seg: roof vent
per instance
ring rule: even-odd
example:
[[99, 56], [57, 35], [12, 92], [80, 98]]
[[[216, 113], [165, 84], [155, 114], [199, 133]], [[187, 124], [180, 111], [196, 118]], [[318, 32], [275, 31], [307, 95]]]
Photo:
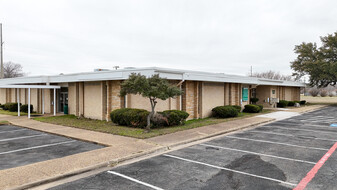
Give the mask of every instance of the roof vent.
[[97, 68], [99, 69], [94, 69], [94, 72], [107, 71], [109, 71], [109, 69], [103, 69]]

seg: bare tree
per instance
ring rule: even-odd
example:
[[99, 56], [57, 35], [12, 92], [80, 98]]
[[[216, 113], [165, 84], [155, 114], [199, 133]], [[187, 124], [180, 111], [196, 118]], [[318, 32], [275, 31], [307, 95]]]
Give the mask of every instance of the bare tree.
[[263, 72], [256, 72], [252, 74], [252, 77], [263, 78], [268, 79], [279, 80], [292, 81], [296, 80], [290, 75], [284, 75], [279, 72], [274, 71], [270, 70], [269, 71]]
[[19, 64], [9, 61], [10, 62], [5, 62], [4, 65], [4, 78], [10, 78], [21, 77], [25, 75], [25, 73], [23, 73], [21, 64]]

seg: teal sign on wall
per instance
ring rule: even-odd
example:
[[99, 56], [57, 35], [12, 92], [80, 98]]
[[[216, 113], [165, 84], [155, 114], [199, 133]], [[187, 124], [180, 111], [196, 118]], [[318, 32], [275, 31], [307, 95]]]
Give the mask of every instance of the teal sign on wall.
[[248, 101], [248, 88], [242, 88], [242, 101]]

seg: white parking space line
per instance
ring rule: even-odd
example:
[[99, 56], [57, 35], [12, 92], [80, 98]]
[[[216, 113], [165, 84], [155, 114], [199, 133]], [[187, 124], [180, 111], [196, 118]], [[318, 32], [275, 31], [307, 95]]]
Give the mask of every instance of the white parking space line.
[[41, 134], [37, 135], [25, 136], [12, 138], [4, 139], [0, 139], [0, 142], [9, 141], [23, 139], [37, 137], [42, 136], [46, 136], [49, 134]]
[[243, 150], [230, 148], [219, 146], [207, 144], [200, 144], [198, 145], [209, 147], [217, 148], [221, 149], [234, 151], [247, 153], [252, 154], [268, 157], [270, 157], [280, 159], [293, 161], [298, 162], [310, 164], [314, 165], [317, 163], [303, 160], [295, 159], [284, 157], [277, 156], [266, 154], [254, 152]]
[[18, 130], [5, 131], [1, 131], [0, 134], [4, 133], [15, 132], [27, 130], [29, 129], [16, 129]]
[[252, 139], [250, 138], [245, 138], [233, 136], [223, 136], [226, 138], [232, 138], [237, 139], [250, 141], [261, 142], [273, 144], [275, 144], [287, 146], [297, 147], [301, 148], [310, 149], [320, 150], [325, 151], [330, 149], [320, 148], [314, 147], [310, 147], [298, 145], [291, 144], [285, 143], [276, 142], [263, 140]]
[[320, 133], [332, 134], [337, 135], [337, 132], [331, 132], [323, 131], [315, 130], [298, 128], [294, 129], [294, 128], [283, 127], [271, 126], [267, 126], [269, 127], [281, 129], [293, 130], [302, 131], [307, 131], [311, 132]]
[[284, 181], [276, 179], [263, 176], [253, 174], [240, 171], [227, 168], [213, 165], [212, 164], [208, 164], [203, 162], [196, 161], [188, 159], [187, 159], [180, 157], [167, 154], [163, 154], [163, 156], [164, 156], [181, 160], [188, 162], [194, 163], [215, 168], [222, 170], [224, 170], [249, 176], [258, 178], [263, 179], [280, 183], [292, 186], [296, 186], [298, 184], [291, 183]]
[[151, 188], [157, 190], [163, 190], [163, 189], [147, 183], [143, 182], [133, 178], [127, 176], [113, 171], [108, 171], [108, 173], [119, 176], [120, 177], [124, 178], [129, 180], [140, 184]]
[[[261, 133], [266, 134], [270, 134], [284, 136], [294, 137], [298, 138], [298, 136], [294, 135], [281, 133], [269, 132], [262, 131], [256, 130], [249, 130], [251, 131], [246, 131], [246, 132]], [[315, 138], [311, 138], [309, 139], [316, 140], [321, 140], [328, 141], [337, 142], [337, 139], [329, 139], [323, 138], [313, 137]]]
[[[283, 124], [288, 124], [290, 126], [303, 126], [304, 124], [305, 123], [296, 123], [282, 122], [278, 122], [273, 124], [281, 124], [285, 125]], [[329, 128], [329, 126], [327, 125], [325, 126], [321, 125], [309, 124], [305, 124], [306, 127], [307, 126], [319, 127], [324, 128]], [[264, 125], [267, 126], [276, 126], [274, 125]]]
[[64, 144], [76, 142], [76, 140], [70, 140], [72, 141], [67, 141], [56, 143], [49, 144], [37, 146], [26, 148], [20, 149], [9, 151], [4, 152], [0, 152], [0, 155], [12, 153], [23, 151], [34, 149], [42, 148], [46, 147], [59, 145]]

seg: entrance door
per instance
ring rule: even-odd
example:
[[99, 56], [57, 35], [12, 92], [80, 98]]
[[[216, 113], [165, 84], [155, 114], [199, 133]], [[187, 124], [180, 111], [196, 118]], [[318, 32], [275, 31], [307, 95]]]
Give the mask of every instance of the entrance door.
[[64, 106], [67, 105], [68, 105], [68, 88], [61, 87], [61, 88], [58, 95], [59, 97], [59, 105], [58, 103], [59, 107], [58, 112], [64, 112]]

